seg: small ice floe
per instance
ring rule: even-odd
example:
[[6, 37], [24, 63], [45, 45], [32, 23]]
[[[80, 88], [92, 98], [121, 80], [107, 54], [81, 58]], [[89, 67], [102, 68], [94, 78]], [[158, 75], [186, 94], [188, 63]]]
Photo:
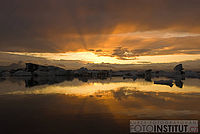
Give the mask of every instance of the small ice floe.
[[175, 85], [180, 88], [184, 87], [183, 86], [183, 82], [180, 80], [175, 80]]
[[173, 80], [160, 80], [158, 81], [154, 81], [154, 84], [167, 85], [171, 87], [173, 86]]
[[123, 75], [123, 79], [130, 78], [132, 78], [132, 76]]
[[96, 97], [102, 97], [102, 95], [96, 95]]
[[151, 79], [152, 75], [151, 76], [152, 72], [152, 69], [148, 69], [150, 70], [146, 70], [145, 73], [145, 79], [146, 81], [150, 81], [151, 83]]
[[183, 66], [181, 65], [183, 64], [179, 64], [174, 67], [174, 71], [180, 71], [184, 70]]
[[138, 78], [137, 77], [136, 75], [133, 75], [132, 78], [134, 81]]
[[127, 76], [129, 75], [123, 75], [123, 79], [131, 78], [132, 79], [135, 81], [137, 78], [137, 76], [135, 75]]

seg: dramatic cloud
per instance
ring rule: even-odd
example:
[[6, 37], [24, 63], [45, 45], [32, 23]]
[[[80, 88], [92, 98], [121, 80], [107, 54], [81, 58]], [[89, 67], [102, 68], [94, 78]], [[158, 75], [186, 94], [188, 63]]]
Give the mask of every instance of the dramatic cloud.
[[[113, 55], [119, 55], [119, 53], [114, 50], [118, 46], [135, 50], [134, 55], [152, 55], [182, 53], [199, 54], [200, 32], [200, 19], [199, 15], [200, 11], [200, 0], [183, 0], [179, 1], [171, 0], [103, 0], [50, 0], [2, 0], [0, 6], [0, 51], [47, 52], [87, 51], [93, 49], [97, 52], [106, 51], [110, 51], [109, 55], [112, 55], [112, 49], [114, 51]], [[160, 45], [169, 45], [172, 49], [164, 51], [158, 51], [154, 52], [154, 48]], [[122, 53], [119, 57], [123, 58]]]

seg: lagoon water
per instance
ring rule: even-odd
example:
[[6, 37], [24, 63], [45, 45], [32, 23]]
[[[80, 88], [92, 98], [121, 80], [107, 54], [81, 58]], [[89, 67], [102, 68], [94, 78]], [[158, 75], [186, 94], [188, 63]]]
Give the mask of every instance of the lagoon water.
[[138, 79], [134, 81], [131, 79], [124, 79], [120, 77], [114, 77], [103, 80], [86, 80], [72, 79], [53, 83], [49, 81], [38, 84], [36, 81], [34, 84], [20, 78], [14, 78], [0, 79], [0, 120], [1, 132], [3, 133], [28, 134], [26, 133], [42, 134], [46, 133], [50, 134], [83, 133], [129, 133], [129, 120], [140, 119], [200, 119], [200, 109], [199, 105], [200, 99], [200, 79], [189, 79], [183, 80], [183, 87], [181, 88], [174, 84], [172, 87], [165, 85], [156, 85], [152, 82], [155, 80], [166, 79], [164, 78], [156, 78], [151, 81], [146, 81], [143, 79]]

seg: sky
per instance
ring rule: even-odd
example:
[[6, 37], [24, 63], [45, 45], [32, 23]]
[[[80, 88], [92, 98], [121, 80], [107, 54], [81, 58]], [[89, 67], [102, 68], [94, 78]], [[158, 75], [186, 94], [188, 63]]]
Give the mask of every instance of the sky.
[[192, 63], [191, 68], [198, 68], [200, 57], [200, 0], [41, 0], [1, 0], [0, 5], [0, 65], [7, 65], [11, 63], [26, 62], [34, 62], [46, 64], [62, 65], [66, 68], [73, 67], [77, 67], [90, 64], [102, 65], [107, 64], [111, 64], [116, 67], [120, 65], [134, 65], [138, 64], [149, 65], [159, 65], [177, 63]]

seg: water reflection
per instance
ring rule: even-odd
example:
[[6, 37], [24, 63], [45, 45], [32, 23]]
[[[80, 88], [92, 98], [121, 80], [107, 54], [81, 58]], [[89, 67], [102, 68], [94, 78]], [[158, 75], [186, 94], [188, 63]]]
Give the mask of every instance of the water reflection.
[[71, 81], [75, 78], [71, 77], [65, 77], [59, 76], [61, 77], [28, 77], [24, 78], [26, 87], [31, 87], [39, 85], [46, 85], [44, 84], [52, 85], [58, 83], [60, 83], [66, 81]]
[[0, 84], [0, 94], [50, 94], [54, 93], [65, 94], [70, 94], [83, 95], [85, 96], [89, 94], [90, 95], [98, 91], [117, 90], [115, 89], [124, 88], [122, 87], [130, 88], [133, 90], [146, 91], [167, 92], [199, 92], [200, 86], [200, 79], [187, 79], [183, 81], [179, 80], [175, 80], [174, 83], [175, 86], [160, 85], [154, 84], [153, 80], [154, 81], [169, 81], [165, 78], [154, 78], [151, 82], [143, 79], [138, 79], [134, 81], [131, 79], [124, 79], [120, 77], [115, 77], [107, 79], [89, 79], [83, 78], [75, 79], [72, 77], [43, 77], [29, 78], [25, 77], [27, 78], [17, 78], [1, 79]]
[[180, 88], [184, 87], [183, 86], [183, 82], [180, 80], [175, 80], [175, 85]]
[[[26, 79], [22, 78], [14, 79], [0, 79], [0, 117], [2, 121], [0, 122], [3, 132], [8, 133], [53, 133], [78, 133], [77, 128], [81, 129], [81, 133], [129, 133], [129, 120], [132, 119], [200, 119], [200, 108], [198, 103], [200, 100], [200, 79], [189, 79], [183, 80], [184, 84], [179, 81], [175, 81], [175, 86], [171, 87], [164, 85], [156, 85], [152, 82], [148, 82], [143, 79], [138, 79], [134, 81], [130, 79], [124, 79], [119, 77], [115, 77], [111, 79], [106, 79], [102, 80], [92, 79], [83, 80], [69, 78], [69, 79], [59, 77], [61, 78], [54, 78]], [[163, 79], [165, 78], [156, 78], [151, 81]]]
[[200, 115], [200, 109], [196, 103], [200, 100], [200, 94], [198, 93], [192, 93], [194, 94], [186, 93], [182, 93], [176, 94], [178, 93], [160, 92], [153, 92], [155, 91], [148, 92], [126, 89], [128, 88], [120, 88], [120, 89], [113, 91], [109, 91], [109, 93], [116, 101], [115, 101], [111, 99], [108, 100], [113, 102], [111, 106], [110, 104], [111, 102], [107, 102], [107, 99], [105, 99], [109, 106], [112, 110], [112, 113], [116, 113], [120, 112], [120, 114], [123, 114], [131, 116], [136, 116], [142, 119], [145, 118], [152, 118], [156, 119], [163, 118], [176, 118], [176, 116], [180, 117], [181, 118], [188, 117], [195, 118], [196, 115], [198, 119]]

